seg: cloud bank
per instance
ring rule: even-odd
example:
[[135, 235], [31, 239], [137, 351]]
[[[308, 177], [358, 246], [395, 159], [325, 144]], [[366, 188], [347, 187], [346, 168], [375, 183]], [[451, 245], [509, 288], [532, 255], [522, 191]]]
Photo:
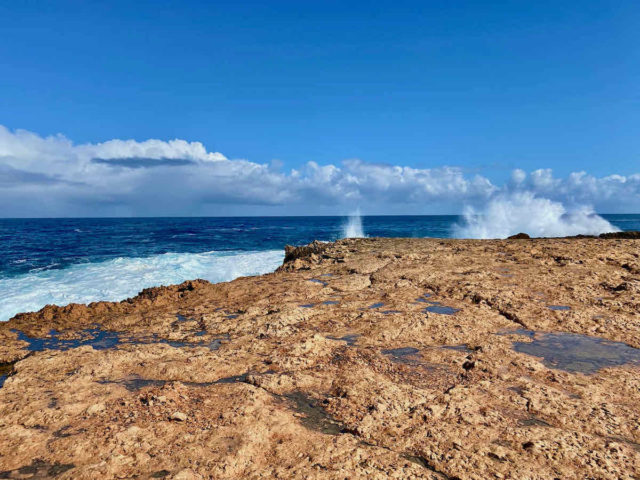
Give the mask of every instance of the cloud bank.
[[321, 165], [309, 161], [300, 168], [283, 171], [278, 161], [262, 164], [240, 159], [229, 159], [220, 153], [208, 151], [201, 142], [151, 140], [141, 141], [115, 139], [100, 143], [75, 144], [63, 135], [44, 137], [25, 130], [10, 130], [0, 125], [0, 217], [23, 216], [85, 216], [291, 214], [340, 214], [360, 206], [368, 213], [448, 213], [461, 211], [465, 205], [489, 205], [505, 195], [527, 194], [533, 199], [541, 197], [566, 206], [566, 212], [583, 209], [585, 205], [602, 212], [617, 212], [623, 205], [629, 211], [640, 210], [640, 175], [595, 177], [583, 172], [575, 172], [564, 178], [555, 178], [551, 170], [537, 170], [530, 173], [516, 169], [508, 182], [498, 186], [482, 175], [467, 175], [462, 168], [451, 166], [419, 169], [401, 165], [368, 163], [361, 160], [346, 160], [338, 164]]

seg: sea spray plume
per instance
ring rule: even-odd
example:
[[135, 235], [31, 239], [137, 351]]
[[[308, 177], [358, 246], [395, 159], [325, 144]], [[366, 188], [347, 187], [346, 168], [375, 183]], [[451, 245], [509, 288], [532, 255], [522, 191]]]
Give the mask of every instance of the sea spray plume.
[[350, 215], [349, 215], [347, 223], [343, 227], [343, 231], [342, 238], [364, 238], [365, 236], [362, 224], [361, 214], [359, 209]]
[[459, 238], [503, 238], [522, 232], [537, 237], [558, 237], [582, 234], [589, 235], [595, 235], [606, 232], [620, 231], [603, 218], [598, 215], [589, 207], [583, 206], [567, 211], [563, 204], [544, 198], [535, 197], [531, 192], [519, 192], [509, 195], [504, 195], [494, 198], [482, 209], [478, 211], [470, 207], [466, 208], [464, 214], [464, 224], [454, 225], [453, 236]]

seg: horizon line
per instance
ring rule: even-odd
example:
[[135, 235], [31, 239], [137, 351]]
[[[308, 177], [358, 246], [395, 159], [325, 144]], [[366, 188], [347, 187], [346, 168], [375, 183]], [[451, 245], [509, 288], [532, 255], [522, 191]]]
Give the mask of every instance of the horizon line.
[[[353, 214], [333, 215], [245, 215], [189, 216], [109, 216], [83, 217], [79, 216], [59, 217], [0, 217], [0, 221], [5, 220], [90, 220], [113, 219], [191, 219], [220, 218], [336, 218], [351, 217]], [[458, 213], [460, 214], [358, 214], [361, 218], [370, 217], [462, 217], [466, 214]], [[640, 215], [640, 212], [634, 213], [604, 213], [594, 212], [595, 215], [603, 216], [613, 216]]]

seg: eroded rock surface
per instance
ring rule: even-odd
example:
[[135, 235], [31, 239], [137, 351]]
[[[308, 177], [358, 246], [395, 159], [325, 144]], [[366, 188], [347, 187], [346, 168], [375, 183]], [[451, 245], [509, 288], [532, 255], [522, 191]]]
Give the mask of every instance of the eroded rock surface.
[[276, 273], [215, 285], [199, 280], [164, 288], [148, 289], [126, 302], [48, 307], [37, 313], [23, 314], [0, 326], [0, 478], [105, 478], [244, 479], [248, 478], [547, 479], [563, 478], [640, 479], [640, 372], [636, 348], [640, 347], [640, 240], [586, 238], [483, 241], [420, 239], [360, 239], [289, 250], [288, 260]]

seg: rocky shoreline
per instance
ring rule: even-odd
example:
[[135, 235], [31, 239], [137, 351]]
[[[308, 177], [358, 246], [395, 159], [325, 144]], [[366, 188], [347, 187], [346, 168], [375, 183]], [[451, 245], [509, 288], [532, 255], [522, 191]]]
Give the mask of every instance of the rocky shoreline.
[[285, 263], [275, 273], [217, 284], [196, 280], [175, 286], [147, 289], [127, 301], [43, 308], [40, 312], [21, 314], [0, 326], [0, 478], [243, 478], [553, 479], [558, 478], [632, 479], [640, 476], [640, 239], [606, 238], [493, 240], [489, 241], [425, 239], [359, 239], [287, 249]]

